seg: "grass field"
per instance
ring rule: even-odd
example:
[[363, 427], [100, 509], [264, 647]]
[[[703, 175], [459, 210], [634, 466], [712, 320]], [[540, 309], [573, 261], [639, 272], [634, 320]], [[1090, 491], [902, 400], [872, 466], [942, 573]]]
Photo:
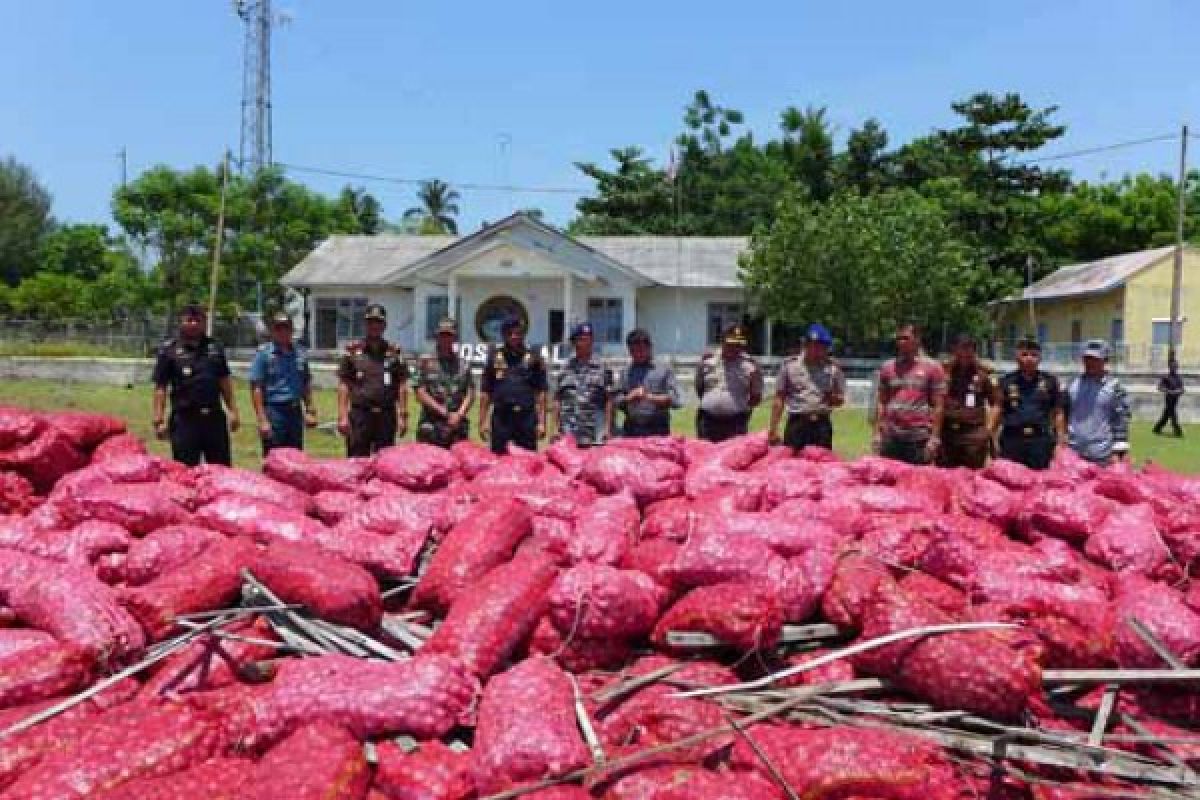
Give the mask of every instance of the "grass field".
[[[151, 419], [151, 393], [148, 387], [127, 388], [92, 384], [60, 384], [44, 381], [6, 381], [0, 387], [0, 403], [12, 403], [42, 410], [73, 409], [107, 413], [126, 419], [131, 431], [149, 442], [153, 451], [165, 454], [169, 451], [166, 443], [154, 440]], [[1134, 421], [1132, 433], [1132, 449], [1136, 463], [1151, 461], [1180, 472], [1200, 473], [1200, 425], [1185, 426], [1185, 438], [1159, 437], [1152, 434], [1150, 422]], [[306, 434], [306, 449], [315, 456], [344, 456], [344, 442], [333, 430], [336, 402], [334, 391], [319, 391], [317, 398], [321, 427]], [[869, 450], [870, 437], [865, 412], [858, 410], [844, 410], [835, 415], [835, 449], [844, 456], [853, 457], [865, 454]], [[234, 436], [234, 460], [239, 466], [258, 468], [262, 460], [248, 389], [243, 385], [238, 388], [238, 403], [244, 427]], [[694, 435], [694, 410], [682, 409], [673, 414], [673, 432]], [[763, 406], [755, 414], [752, 424], [754, 430], [764, 429], [769, 419], [769, 409]], [[415, 409], [409, 423], [415, 425]]]

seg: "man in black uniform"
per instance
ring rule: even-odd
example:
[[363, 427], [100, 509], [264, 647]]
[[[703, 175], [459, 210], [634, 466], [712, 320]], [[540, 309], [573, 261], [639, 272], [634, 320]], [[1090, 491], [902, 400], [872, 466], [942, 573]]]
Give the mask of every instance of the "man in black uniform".
[[1018, 370], [1005, 375], [1000, 381], [997, 393], [998, 404], [992, 408], [990, 427], [993, 437], [999, 432], [998, 451], [1001, 457], [1021, 463], [1033, 469], [1047, 469], [1053, 457], [1056, 441], [1064, 436], [1062, 407], [1063, 399], [1060, 383], [1055, 376], [1040, 370], [1041, 347], [1036, 339], [1028, 337], [1016, 342]]
[[492, 452], [504, 455], [510, 442], [526, 450], [536, 451], [538, 440], [545, 437], [547, 377], [545, 365], [541, 356], [528, 349], [525, 343], [525, 331], [519, 319], [508, 318], [501, 327], [504, 344], [490, 351], [482, 374], [479, 416], [480, 438], [490, 441]]
[[1185, 392], [1183, 381], [1178, 372], [1178, 363], [1173, 358], [1168, 361], [1168, 373], [1160, 379], [1157, 388], [1164, 398], [1164, 408], [1162, 414], [1152, 431], [1157, 435], [1161, 435], [1163, 428], [1170, 422], [1175, 437], [1183, 437], [1183, 432], [1178, 419], [1178, 403], [1180, 398]]
[[421, 358], [415, 378], [416, 396], [421, 409], [416, 435], [416, 441], [447, 448], [469, 437], [469, 412], [474, 400], [475, 391], [471, 363], [457, 352], [457, 325], [453, 319], [445, 317], [438, 323], [436, 354]]
[[[206, 314], [199, 305], [188, 305], [182, 312], [178, 337], [165, 342], [159, 350], [154, 370], [153, 421], [158, 439], [170, 439], [173, 458], [189, 467], [201, 463], [231, 465], [230, 431], [238, 430], [240, 421], [225, 353], [221, 344], [206, 335]], [[169, 421], [164, 416], [169, 387], [171, 410]], [[228, 410], [228, 420], [222, 406]]]
[[386, 311], [382, 305], [372, 304], [365, 309], [364, 317], [366, 336], [364, 340], [351, 342], [340, 362], [338, 372], [338, 430], [346, 439], [348, 457], [369, 457], [379, 450], [394, 445], [398, 436], [403, 437], [407, 429], [408, 407], [408, 368], [399, 349], [382, 337], [386, 327]]

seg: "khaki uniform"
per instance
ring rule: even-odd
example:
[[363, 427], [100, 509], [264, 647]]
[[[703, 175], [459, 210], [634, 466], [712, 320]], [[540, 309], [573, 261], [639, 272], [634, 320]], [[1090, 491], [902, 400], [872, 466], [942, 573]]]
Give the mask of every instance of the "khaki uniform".
[[996, 397], [996, 387], [990, 370], [980, 362], [969, 368], [960, 367], [953, 362], [948, 362], [943, 366], [947, 379], [947, 393], [945, 398], [941, 453], [938, 465], [945, 467], [965, 467], [977, 469], [985, 465], [991, 449], [991, 439], [987, 425], [988, 410], [993, 407]]
[[719, 353], [711, 353], [704, 356], [697, 368], [695, 384], [700, 401], [697, 418], [697, 432], [701, 439], [717, 442], [747, 433], [750, 417], [754, 408], [761, 402], [763, 390], [763, 373], [755, 359], [743, 353], [733, 360], [724, 360]]
[[408, 381], [408, 368], [399, 349], [385, 340], [356, 342], [349, 345], [339, 364], [338, 375], [340, 382], [348, 387], [350, 398], [349, 419], [350, 431], [347, 437], [347, 453], [348, 457], [369, 456], [378, 450], [395, 444], [397, 431], [397, 414], [396, 403], [401, 389]]
[[[426, 356], [420, 360], [414, 380], [415, 387], [422, 389], [432, 398], [447, 409], [460, 409], [474, 384], [470, 363], [456, 355], [448, 357]], [[449, 447], [459, 441], [467, 439], [469, 435], [469, 422], [465, 414], [457, 428], [452, 428], [445, 417], [422, 405], [416, 436], [417, 441], [443, 447]]]
[[781, 366], [777, 382], [777, 394], [785, 400], [788, 416], [784, 436], [784, 444], [797, 450], [810, 445], [832, 449], [832, 399], [845, 396], [845, 376], [839, 365], [831, 358], [817, 364], [809, 364], [802, 354], [787, 358]]

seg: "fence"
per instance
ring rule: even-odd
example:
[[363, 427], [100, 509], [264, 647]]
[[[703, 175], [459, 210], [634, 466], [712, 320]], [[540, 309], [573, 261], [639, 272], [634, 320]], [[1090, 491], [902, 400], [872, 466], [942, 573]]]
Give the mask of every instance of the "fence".
[[[147, 318], [97, 322], [91, 320], [69, 319], [38, 320], [0, 319], [0, 352], [12, 355], [82, 355], [142, 357], [152, 355], [162, 341], [170, 335], [164, 318]], [[253, 319], [244, 318], [240, 320], [221, 319], [214, 321], [214, 336], [228, 347], [253, 347], [261, 340]]]
[[[1168, 358], [1168, 347], [1164, 345], [1155, 345], [1118, 343], [1110, 346], [1111, 353], [1110, 364], [1116, 370], [1162, 371], [1166, 369]], [[1049, 366], [1073, 366], [1080, 362], [1085, 342], [1042, 342], [1042, 362]], [[1190, 372], [1200, 369], [1200, 346], [1181, 346], [1176, 349], [1176, 357], [1182, 370]], [[996, 361], [1015, 361], [1015, 348], [1012, 343], [998, 342], [993, 345], [994, 357]]]

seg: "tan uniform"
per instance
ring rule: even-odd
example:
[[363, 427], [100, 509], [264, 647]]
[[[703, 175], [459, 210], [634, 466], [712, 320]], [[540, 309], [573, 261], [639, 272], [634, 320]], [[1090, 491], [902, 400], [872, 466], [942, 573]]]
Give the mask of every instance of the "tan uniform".
[[810, 364], [802, 354], [786, 359], [781, 366], [777, 382], [776, 394], [784, 399], [788, 414], [784, 437], [785, 444], [797, 450], [810, 445], [832, 449], [832, 401], [845, 395], [846, 386], [844, 372], [833, 359], [825, 359], [822, 363]]
[[351, 342], [339, 363], [338, 378], [348, 388], [350, 397], [349, 419], [350, 431], [347, 437], [347, 454], [351, 457], [371, 455], [378, 450], [395, 444], [398, 424], [396, 404], [401, 389], [408, 379], [408, 368], [399, 349], [383, 339], [376, 341]]
[[721, 441], [747, 432], [752, 410], [761, 402], [763, 391], [763, 376], [761, 368], [752, 357], [742, 354], [735, 359], [727, 360], [718, 353], [704, 355], [697, 369], [695, 383], [700, 402], [697, 419], [697, 431], [699, 436], [710, 441]]
[[980, 362], [969, 368], [958, 367], [954, 362], [948, 362], [943, 366], [947, 379], [947, 391], [945, 399], [940, 465], [946, 467], [983, 468], [990, 452], [990, 437], [987, 427], [987, 415], [996, 398], [996, 388], [990, 370]]

